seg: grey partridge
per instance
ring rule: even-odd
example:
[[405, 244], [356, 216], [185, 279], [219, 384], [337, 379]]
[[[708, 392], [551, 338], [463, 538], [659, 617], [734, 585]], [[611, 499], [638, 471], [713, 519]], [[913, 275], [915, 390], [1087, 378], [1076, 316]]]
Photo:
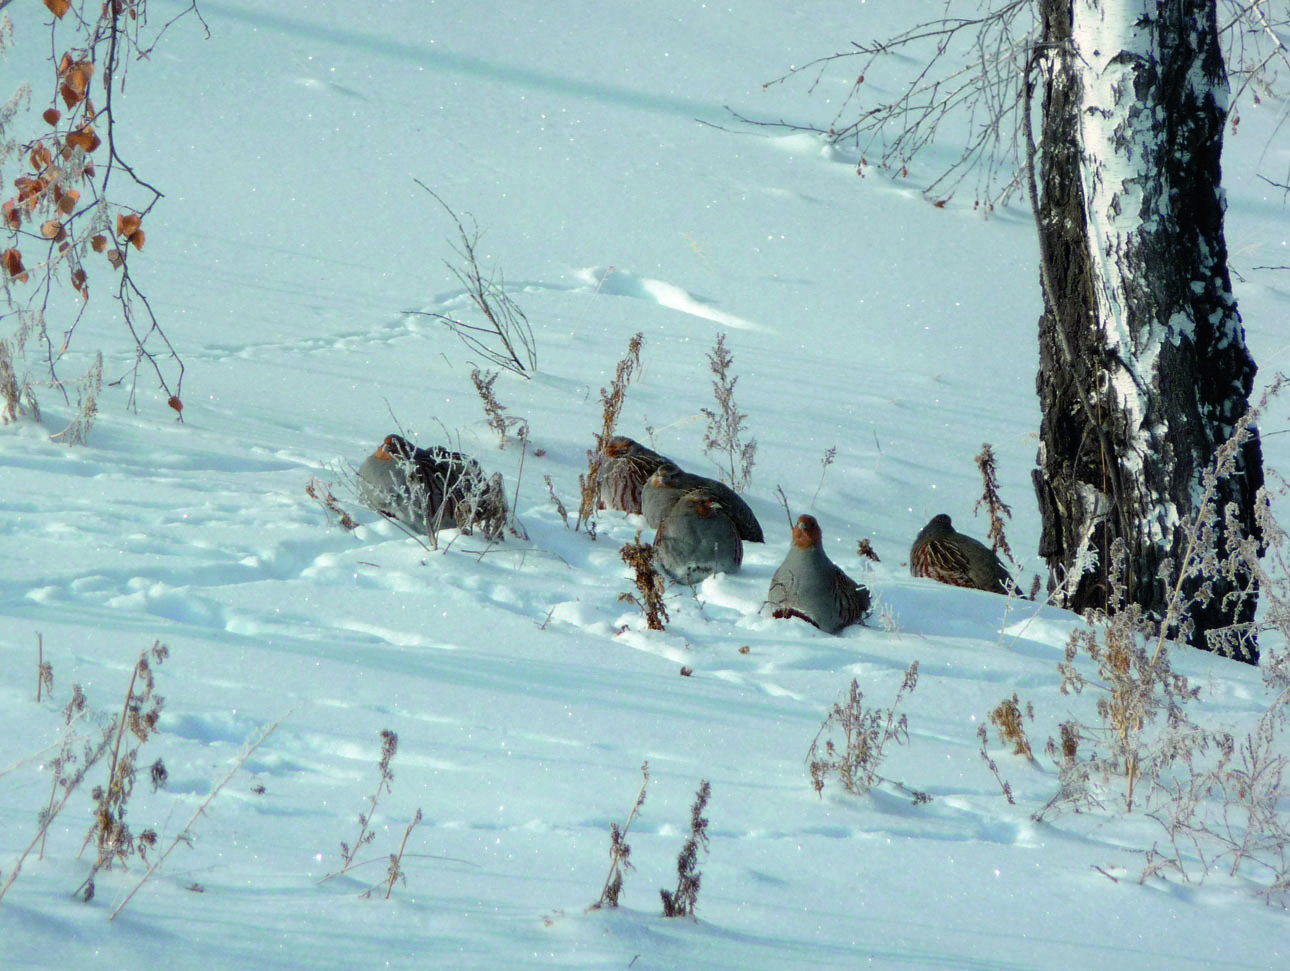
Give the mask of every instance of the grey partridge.
[[357, 473], [359, 498], [370, 508], [427, 536], [445, 527], [467, 527], [477, 522], [494, 531], [507, 519], [507, 506], [500, 472], [488, 477], [475, 459], [437, 446], [427, 449], [416, 447], [400, 436], [391, 434], [362, 464]]
[[848, 626], [862, 621], [870, 609], [870, 595], [868, 589], [852, 579], [829, 559], [822, 548], [822, 534], [817, 520], [811, 515], [801, 515], [792, 531], [792, 541], [787, 556], [772, 578], [768, 596], [775, 617], [796, 617], [806, 620], [827, 633], [834, 634]]
[[743, 542], [764, 542], [762, 528], [748, 504], [732, 489], [718, 480], [683, 471], [673, 463], [665, 462], [649, 477], [642, 491], [641, 505], [647, 524], [656, 527], [669, 513], [677, 501], [689, 492], [696, 490], [706, 491], [716, 498], [721, 505], [722, 512], [734, 523]]
[[726, 516], [719, 500], [712, 495], [701, 491], [692, 491], [677, 502], [658, 528], [654, 540], [659, 565], [668, 576], [682, 583], [693, 584], [713, 574], [734, 572], [741, 566], [743, 552], [742, 542], [734, 523]]
[[1004, 594], [1017, 589], [1014, 581], [993, 550], [978, 541], [954, 530], [950, 515], [938, 514], [916, 536], [910, 552], [910, 571], [913, 576], [931, 578], [946, 584]]
[[599, 508], [619, 510], [634, 513], [641, 513], [641, 493], [645, 482], [661, 465], [671, 460], [625, 436], [613, 436], [601, 447], [602, 459], [597, 478], [597, 500]]

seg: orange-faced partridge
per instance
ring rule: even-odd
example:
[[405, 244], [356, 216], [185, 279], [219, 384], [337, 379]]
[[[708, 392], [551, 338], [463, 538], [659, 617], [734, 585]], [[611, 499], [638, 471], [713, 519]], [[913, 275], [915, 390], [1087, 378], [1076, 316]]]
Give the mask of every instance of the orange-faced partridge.
[[793, 529], [791, 546], [785, 559], [772, 578], [768, 596], [775, 617], [799, 617], [828, 633], [836, 633], [847, 626], [861, 622], [869, 612], [870, 594], [866, 588], [852, 579], [829, 559], [822, 549], [822, 534], [817, 520], [811, 515], [801, 515]]
[[645, 482], [661, 465], [671, 460], [625, 436], [613, 436], [601, 446], [602, 458], [597, 480], [597, 507], [635, 513], [641, 513], [641, 493]]
[[475, 459], [437, 446], [426, 449], [416, 447], [400, 436], [391, 434], [362, 464], [357, 472], [358, 496], [369, 507], [424, 534], [477, 522], [501, 523], [507, 517], [507, 507], [500, 473], [488, 478]]
[[641, 505], [647, 524], [656, 527], [669, 513], [678, 500], [691, 491], [700, 490], [710, 493], [720, 502], [722, 510], [734, 523], [743, 541], [762, 543], [764, 539], [762, 528], [748, 504], [732, 489], [720, 481], [684, 471], [671, 462], [665, 462], [651, 475], [642, 491]]
[[715, 573], [735, 572], [742, 563], [743, 547], [735, 525], [725, 514], [720, 501], [711, 494], [701, 491], [692, 491], [677, 502], [657, 530], [654, 542], [660, 567], [669, 576], [682, 583], [694, 584]]

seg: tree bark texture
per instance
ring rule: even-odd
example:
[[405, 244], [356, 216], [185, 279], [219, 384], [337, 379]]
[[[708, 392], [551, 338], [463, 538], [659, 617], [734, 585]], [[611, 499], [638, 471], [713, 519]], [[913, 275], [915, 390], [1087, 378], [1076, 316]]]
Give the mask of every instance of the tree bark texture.
[[[1049, 566], [1050, 586], [1071, 609], [1114, 609], [1108, 577], [1111, 546], [1120, 537], [1128, 549], [1124, 577], [1128, 598], [1162, 619], [1202, 493], [1202, 474], [1247, 410], [1256, 367], [1248, 352], [1227, 269], [1220, 160], [1228, 87], [1216, 29], [1215, 0], [1039, 0], [1043, 36], [1033, 77], [1043, 86], [1043, 111], [1039, 134], [1038, 213], [1045, 309], [1040, 321], [1041, 442], [1034, 479], [1043, 521], [1040, 552]], [[1264, 477], [1257, 433], [1237, 454], [1235, 468], [1219, 479], [1215, 501], [1220, 512], [1234, 502], [1242, 528], [1255, 535], [1254, 499]], [[1188, 607], [1194, 645], [1207, 646], [1205, 632], [1251, 622], [1254, 596], [1235, 603], [1223, 596], [1250, 578], [1215, 584], [1208, 596]], [[1237, 649], [1243, 660], [1258, 661], [1252, 638]], [[1203, 576], [1184, 581], [1183, 600], [1202, 587]]]

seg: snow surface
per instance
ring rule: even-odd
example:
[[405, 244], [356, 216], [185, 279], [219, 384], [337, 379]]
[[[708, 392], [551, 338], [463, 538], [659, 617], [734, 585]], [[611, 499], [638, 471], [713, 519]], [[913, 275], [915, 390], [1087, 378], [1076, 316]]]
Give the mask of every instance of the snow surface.
[[[122, 386], [106, 388], [88, 447], [67, 449], [47, 441], [69, 413], [46, 391], [46, 428], [19, 422], [0, 431], [0, 700], [0, 871], [4, 876], [35, 833], [70, 687], [78, 682], [101, 719], [120, 708], [135, 658], [158, 638], [172, 651], [157, 675], [165, 713], [140, 759], [165, 758], [170, 785], [155, 794], [141, 780], [128, 819], [170, 844], [264, 725], [278, 725], [114, 922], [107, 917], [143, 875], [141, 864], [101, 874], [89, 905], [72, 896], [88, 871], [89, 779], [0, 903], [6, 966], [125, 968], [778, 968], [1283, 967], [1287, 917], [1256, 899], [1257, 875], [1138, 884], [1142, 851], [1163, 834], [1147, 817], [1106, 811], [1030, 820], [1057, 787], [1053, 764], [1014, 757], [992, 732], [989, 750], [1018, 799], [1010, 806], [978, 753], [977, 726], [1013, 691], [1033, 706], [1036, 750], [1068, 717], [1096, 721], [1094, 696], [1061, 696], [1056, 666], [1077, 620], [1060, 611], [908, 577], [910, 539], [939, 511], [981, 537], [975, 455], [989, 441], [997, 453], [1012, 545], [1032, 575], [1039, 529], [1030, 484], [1039, 418], [1033, 386], [1039, 291], [1032, 220], [1021, 208], [976, 215], [966, 199], [933, 208], [913, 180], [955, 149], [944, 139], [904, 182], [855, 176], [855, 155], [807, 136], [737, 128], [722, 106], [759, 118], [818, 121], [849, 88], [845, 66], [819, 83], [760, 86], [790, 65], [896, 30], [905, 4], [506, 3], [201, 2], [211, 38], [190, 18], [175, 26], [117, 99], [123, 155], [165, 193], [132, 268], [187, 364], [182, 425], [145, 383], [136, 415]], [[770, 542], [746, 548], [743, 571], [670, 593], [668, 630], [653, 633], [618, 595], [632, 588], [618, 552], [643, 521], [604, 513], [594, 542], [563, 524], [542, 477], [571, 510], [613, 368], [638, 330], [645, 345], [619, 428], [708, 475], [700, 409], [712, 406], [706, 353], [723, 330], [735, 359], [736, 399], [760, 448], [749, 497]], [[475, 536], [431, 552], [349, 499], [344, 478], [398, 420], [419, 441], [456, 443], [505, 475], [531, 539], [484, 550]], [[480, 255], [500, 269], [537, 335], [538, 374], [497, 379], [498, 400], [531, 426], [530, 446], [499, 449], [469, 381], [469, 354], [424, 311], [466, 314], [468, 305], [447, 268], [454, 228], [414, 178], [480, 225]], [[1263, 150], [1284, 106], [1265, 98], [1228, 146], [1229, 244], [1260, 378], [1287, 366], [1285, 275], [1255, 267], [1287, 263], [1283, 199], [1253, 172], [1285, 166], [1285, 149]], [[887, 706], [914, 659], [921, 679], [905, 702], [910, 742], [890, 750], [882, 772], [933, 797], [920, 807], [890, 785], [863, 797], [812, 789], [803, 757], [830, 707], [856, 678], [870, 703]], [[820, 519], [828, 553], [876, 594], [883, 616], [834, 638], [759, 610], [790, 535], [775, 489]], [[1175, 664], [1203, 688], [1198, 716], [1217, 726], [1247, 727], [1267, 701], [1257, 670], [1182, 648]], [[713, 786], [697, 921], [660, 917], [701, 779]], [[588, 911], [608, 872], [609, 824], [626, 820], [647, 759], [651, 770], [620, 909]], [[16, 45], [2, 64], [4, 89], [46, 77], [44, 10], [34, 2], [11, 5]], [[392, 790], [380, 798], [367, 864], [328, 882], [374, 791], [381, 730], [399, 734]], [[129, 371], [130, 353], [110, 310], [104, 268], [71, 365], [103, 347], [109, 379]], [[418, 807], [422, 812], [391, 899], [365, 899]], [[303, 491], [313, 476], [330, 482], [362, 527], [345, 533]], [[56, 678], [53, 696], [35, 703], [37, 631]], [[1287, 439], [1268, 437], [1269, 464], [1286, 469]], [[867, 566], [854, 551], [867, 537], [883, 559]], [[152, 0], [157, 23], [185, 5]]]

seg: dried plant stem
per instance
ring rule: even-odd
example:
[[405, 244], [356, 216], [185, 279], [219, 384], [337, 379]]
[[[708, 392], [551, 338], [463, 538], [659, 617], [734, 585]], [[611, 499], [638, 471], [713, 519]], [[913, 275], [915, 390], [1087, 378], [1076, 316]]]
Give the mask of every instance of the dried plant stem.
[[637, 816], [645, 800], [649, 776], [648, 761], [644, 761], [641, 766], [642, 784], [628, 817], [621, 829], [615, 824], [611, 824], [611, 864], [599, 900], [591, 906], [595, 909], [607, 904], [612, 907], [616, 907], [618, 897], [622, 887], [622, 868], [631, 866], [629, 859], [630, 849], [624, 841], [632, 823]]
[[60, 799], [55, 804], [52, 799], [52, 789], [50, 806], [41, 815], [41, 820], [37, 832], [12, 867], [4, 884], [0, 889], [1, 901], [20, 873], [25, 860], [38, 843], [43, 843], [47, 830], [54, 820], [61, 812], [89, 771], [102, 757], [111, 742], [111, 734], [104, 734], [96, 748], [88, 753], [79, 770], [68, 782]]
[[124, 908], [180, 843], [191, 844], [191, 828], [229, 781], [239, 771], [250, 756], [279, 726], [280, 720], [264, 728], [256, 739], [242, 752], [233, 765], [193, 813], [173, 841], [153, 862], [136, 885], [117, 906], [109, 917], [109, 921], [113, 920]]
[[389, 899], [394, 884], [401, 875], [401, 863], [409, 836], [417, 824], [423, 820], [422, 810], [418, 808], [414, 817], [406, 827], [397, 854], [391, 854], [385, 895], [385, 899]]
[[[133, 669], [122, 712], [116, 727], [115, 738], [108, 772], [109, 788], [116, 782], [121, 744], [130, 710], [130, 704], [141, 666], [137, 662]], [[99, 818], [87, 834], [77, 857], [83, 854], [85, 849], [96, 834], [103, 831], [109, 823], [103, 819], [102, 813], [106, 804], [106, 798], [100, 809]]]
[[381, 745], [381, 753], [378, 763], [379, 780], [375, 792], [368, 797], [368, 812], [359, 814], [360, 832], [352, 847], [342, 841], [341, 850], [343, 865], [339, 870], [324, 876], [319, 882], [320, 884], [344, 873], [354, 865], [353, 861], [360, 849], [374, 839], [375, 833], [370, 827], [382, 791], [388, 792], [392, 791], [393, 774], [390, 768], [392, 760], [397, 753], [398, 737], [396, 733], [387, 729], [380, 731]]

